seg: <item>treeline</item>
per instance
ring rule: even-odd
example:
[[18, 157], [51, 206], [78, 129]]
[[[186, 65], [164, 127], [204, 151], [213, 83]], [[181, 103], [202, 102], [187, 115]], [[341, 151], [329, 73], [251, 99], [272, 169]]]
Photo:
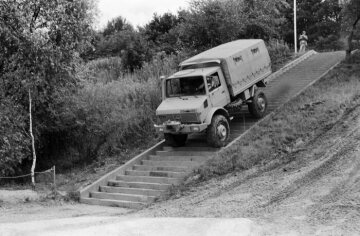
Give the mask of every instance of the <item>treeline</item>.
[[[212, 0], [210, 1], [191, 1], [189, 9], [179, 11], [176, 15], [169, 13], [161, 15], [155, 14], [150, 22], [143, 27], [136, 29], [121, 16], [109, 22], [103, 31], [95, 33], [94, 50], [83, 56], [89, 59], [100, 58], [108, 55], [121, 57], [123, 68], [132, 71], [141, 67], [143, 62], [150, 61], [157, 52], [164, 52], [168, 55], [185, 51], [195, 53], [235, 39], [248, 38], [260, 38], [268, 41], [272, 39], [280, 40], [290, 46], [294, 45], [293, 18], [293, 0], [260, 1], [252, 0], [242, 1], [232, 0], [222, 1]], [[306, 31], [309, 37], [309, 45], [313, 48], [320, 50], [337, 50], [345, 47], [341, 41], [341, 8], [336, 0], [307, 0], [298, 2], [298, 32]]]
[[[63, 170], [80, 164], [84, 165], [112, 155], [120, 156], [130, 148], [137, 146], [138, 142], [149, 142], [157, 138], [153, 131], [152, 125], [155, 121], [154, 111], [160, 102], [159, 77], [173, 72], [182, 59], [223, 43], [242, 38], [263, 38], [267, 43], [273, 62], [280, 62], [291, 53], [290, 48], [293, 43], [292, 0], [275, 0], [271, 1], [259, 0], [192, 0], [188, 9], [182, 10], [175, 14], [154, 15], [150, 22], [144, 26], [136, 29], [120, 16], [110, 21], [103, 30], [96, 31], [92, 28], [96, 13], [95, 2], [87, 0], [60, 0], [56, 1], [40, 0], [22, 0], [8, 1], [0, 1], [0, 175], [12, 175], [23, 171], [28, 172], [31, 158], [29, 128], [29, 93], [33, 101], [32, 109], [36, 144], [40, 169], [55, 164]], [[357, 23], [360, 1], [352, 0], [344, 7], [340, 7], [337, 0], [298, 0], [298, 29], [308, 31], [310, 47], [320, 50], [337, 50], [343, 48], [342, 36], [349, 35], [353, 38], [358, 36]]]

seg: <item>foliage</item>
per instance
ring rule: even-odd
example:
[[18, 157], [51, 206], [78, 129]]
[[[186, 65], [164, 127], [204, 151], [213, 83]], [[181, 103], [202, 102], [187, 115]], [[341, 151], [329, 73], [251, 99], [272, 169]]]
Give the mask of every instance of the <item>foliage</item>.
[[117, 17], [108, 22], [107, 25], [103, 31], [103, 36], [108, 36], [120, 31], [134, 31], [134, 30], [131, 24], [127, 23], [126, 19], [120, 16], [118, 17]]
[[159, 52], [163, 51], [169, 54], [178, 52], [178, 36], [174, 30], [181, 21], [179, 17], [170, 13], [166, 13], [162, 15], [153, 14], [153, 18], [145, 27], [140, 29], [141, 34], [145, 37], [148, 42], [152, 44], [153, 49], [155, 52]]
[[48, 161], [62, 169], [70, 167], [77, 163], [89, 163], [95, 160], [100, 160], [106, 157], [120, 155], [128, 149], [134, 146], [151, 142], [157, 138], [153, 128], [155, 121], [155, 110], [161, 101], [160, 80], [160, 75], [168, 76], [174, 72], [180, 60], [179, 56], [163, 54], [159, 53], [152, 61], [146, 63], [141, 70], [135, 70], [132, 74], [122, 73], [117, 74], [113, 71], [118, 69], [119, 58], [100, 59], [89, 62], [79, 68], [77, 76], [81, 83], [81, 87], [76, 94], [62, 95], [62, 101], [66, 104], [59, 113], [61, 124], [67, 124], [61, 132], [57, 132], [49, 135], [57, 145], [49, 147], [44, 155], [49, 156]]
[[343, 31], [347, 33], [347, 50], [346, 48], [347, 59], [351, 58], [350, 57], [351, 52], [353, 48], [353, 41], [354, 37], [360, 38], [360, 33], [358, 27], [357, 27], [360, 20], [360, 1], [358, 0], [349, 0], [344, 2], [342, 13], [343, 18], [342, 25]]
[[[341, 19], [340, 14], [341, 9], [338, 3], [338, 0], [328, 0], [324, 1], [320, 0], [304, 0], [302, 1], [297, 1], [297, 27], [299, 35], [303, 31], [305, 31], [309, 37], [309, 44], [312, 45], [321, 38], [326, 38], [333, 34], [332, 39], [335, 35], [338, 41], [340, 36], [339, 32]], [[284, 15], [286, 19], [283, 23], [281, 27], [281, 35], [284, 40], [288, 43], [293, 45], [294, 41], [293, 2], [292, 0], [287, 0], [287, 2], [293, 7], [289, 8], [283, 8], [281, 11]]]
[[271, 60], [272, 66], [272, 70], [275, 71], [285, 64], [284, 63], [289, 61], [290, 60], [292, 55], [290, 50], [287, 44], [282, 41], [272, 39], [266, 44]]
[[287, 7], [286, 1], [262, 1], [258, 0], [248, 1], [241, 1], [229, 0], [225, 1], [215, 0], [208, 1], [196, 0], [191, 2], [191, 6], [189, 11], [185, 11], [179, 12], [179, 17], [185, 20], [178, 26], [179, 37], [185, 47], [193, 48], [200, 51], [216, 46], [223, 43], [242, 38], [262, 38], [267, 40], [278, 35], [277, 28], [283, 19], [279, 11], [280, 6]]
[[337, 35], [329, 35], [326, 37], [322, 37], [320, 36], [316, 42], [315, 40], [315, 46], [318, 51], [333, 50], [340, 50], [344, 48], [344, 44], [339, 38]]
[[30, 140], [26, 132], [27, 125], [24, 112], [19, 105], [13, 103], [14, 102], [7, 98], [5, 98], [0, 95], [1, 102], [0, 103], [0, 167], [1, 165], [0, 174], [1, 176], [14, 174], [21, 164], [23, 159], [27, 158], [29, 152], [29, 148]]
[[[59, 91], [72, 89], [77, 85], [74, 76], [76, 60], [83, 49], [87, 47], [88, 35], [91, 28], [94, 13], [93, 2], [83, 0], [69, 1], [65, 0], [53, 1], [39, 0], [35, 2], [28, 0], [17, 0], [13, 1], [0, 1], [0, 40], [2, 48], [0, 55], [0, 79], [4, 98], [0, 102], [1, 106], [10, 104], [4, 101], [11, 100], [19, 115], [19, 128], [27, 120], [25, 116], [28, 106], [28, 89], [32, 92], [34, 108], [33, 112], [36, 137], [40, 144], [44, 144], [42, 138], [44, 133], [51, 129], [58, 129], [57, 122], [57, 100]], [[21, 147], [14, 149], [14, 153], [6, 154], [14, 158], [25, 158], [28, 142], [18, 143]], [[4, 127], [6, 135], [17, 135], [17, 131], [10, 126]], [[9, 120], [16, 119], [15, 113], [9, 113]]]
[[86, 58], [90, 58], [94, 59], [104, 57], [120, 57], [122, 61], [122, 71], [133, 71], [141, 67], [144, 61], [148, 59], [149, 55], [146, 42], [137, 31], [135, 31], [131, 25], [127, 23], [125, 19], [121, 17], [118, 17], [108, 23], [107, 27], [101, 32], [96, 33], [94, 39], [94, 49], [92, 52], [88, 52], [83, 56]]

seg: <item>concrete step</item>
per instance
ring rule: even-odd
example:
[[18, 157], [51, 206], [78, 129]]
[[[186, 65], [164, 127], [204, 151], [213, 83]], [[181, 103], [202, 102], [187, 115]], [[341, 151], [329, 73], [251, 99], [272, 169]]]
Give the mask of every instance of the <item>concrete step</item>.
[[175, 147], [165, 146], [164, 148], [163, 146], [163, 151], [187, 151], [196, 152], [200, 151], [204, 152], [215, 152], [220, 150], [219, 148], [215, 148], [207, 146], [198, 146], [190, 147], [192, 146], [186, 147], [188, 146], [182, 147]]
[[179, 172], [161, 171], [144, 171], [132, 170], [128, 170], [124, 173], [127, 175], [134, 176], [144, 176], [161, 177], [178, 178], [182, 178], [188, 174], [185, 172]]
[[190, 161], [159, 161], [147, 160], [143, 160], [142, 163], [143, 165], [152, 166], [159, 166], [157, 167], [169, 166], [174, 167], [172, 166], [185, 167], [192, 167], [199, 166], [200, 164], [200, 162]]
[[134, 195], [141, 195], [152, 196], [156, 197], [160, 196], [166, 192], [167, 191], [159, 190], [148, 189], [134, 188], [116, 187], [104, 186], [100, 186], [100, 190], [101, 192], [114, 193], [118, 193]]
[[123, 194], [117, 193], [97, 192], [91, 192], [90, 195], [91, 198], [104, 199], [115, 200], [126, 201], [137, 202], [150, 203], [154, 201], [155, 201], [156, 197], [154, 196], [139, 195]]
[[179, 173], [185, 172], [187, 173], [191, 171], [193, 169], [189, 167], [170, 166], [159, 166], [141, 165], [134, 165], [133, 170], [142, 171], [162, 171], [177, 172], [181, 172]]
[[209, 156], [209, 157], [214, 155], [215, 153], [216, 152], [202, 151], [156, 151], [156, 155], [161, 156]]
[[150, 155], [149, 158], [149, 160], [160, 161], [191, 161], [202, 162], [206, 161], [211, 157], [205, 156], [166, 156]]
[[141, 176], [122, 175], [118, 175], [117, 177], [116, 175], [116, 180], [122, 181], [133, 182], [155, 183], [166, 184], [179, 184], [182, 180], [182, 178], [177, 178], [159, 177]]
[[173, 185], [171, 184], [163, 184], [157, 183], [139, 182], [129, 182], [123, 181], [112, 180], [108, 181], [108, 186], [117, 187], [137, 188], [143, 189], [166, 190]]
[[104, 199], [90, 198], [81, 198], [80, 201], [82, 203], [93, 205], [98, 205], [116, 207], [120, 207], [136, 209], [140, 209], [146, 206], [147, 204], [140, 202], [123, 201], [115, 200]]

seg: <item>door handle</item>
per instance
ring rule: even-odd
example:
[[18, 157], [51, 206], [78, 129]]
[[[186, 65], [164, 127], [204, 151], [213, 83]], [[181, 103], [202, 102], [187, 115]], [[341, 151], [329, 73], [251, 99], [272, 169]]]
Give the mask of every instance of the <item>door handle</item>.
[[223, 90], [222, 93], [223, 95], [225, 92], [225, 90]]

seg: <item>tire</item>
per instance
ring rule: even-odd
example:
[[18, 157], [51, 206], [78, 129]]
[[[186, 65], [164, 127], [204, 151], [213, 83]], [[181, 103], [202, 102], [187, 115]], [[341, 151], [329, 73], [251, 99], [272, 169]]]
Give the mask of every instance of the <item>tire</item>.
[[253, 98], [252, 97], [252, 102], [248, 104], [248, 109], [251, 114], [256, 118], [260, 118], [264, 117], [267, 111], [268, 104], [267, 99], [264, 93], [259, 91], [256, 91]]
[[222, 115], [214, 115], [212, 119], [211, 123], [207, 130], [207, 140], [208, 144], [214, 147], [222, 147], [226, 145], [230, 134], [230, 130], [228, 120]]
[[165, 140], [167, 145], [174, 147], [179, 147], [184, 146], [187, 140], [188, 134], [175, 134], [165, 133], [164, 136]]

